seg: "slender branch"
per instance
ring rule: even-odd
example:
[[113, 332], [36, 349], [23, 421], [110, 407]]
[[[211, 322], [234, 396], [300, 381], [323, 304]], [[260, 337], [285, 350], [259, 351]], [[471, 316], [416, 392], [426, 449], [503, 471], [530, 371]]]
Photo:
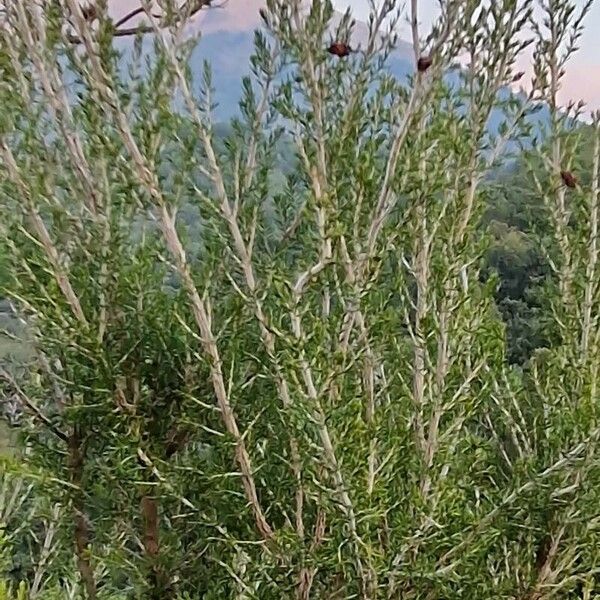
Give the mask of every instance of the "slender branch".
[[46, 525], [46, 530], [39, 560], [35, 568], [34, 576], [29, 593], [30, 600], [34, 600], [38, 596], [43, 577], [46, 572], [46, 566], [53, 549], [53, 543], [60, 512], [60, 504], [56, 503], [53, 507], [49, 522]]
[[411, 29], [413, 49], [415, 60], [415, 65], [420, 57], [421, 53], [419, 33], [418, 14], [418, 0], [411, 0]]
[[76, 426], [68, 440], [68, 465], [70, 472], [71, 482], [75, 487], [72, 500], [73, 504], [73, 535], [78, 568], [85, 591], [87, 600], [97, 600], [97, 589], [94, 571], [91, 560], [90, 543], [90, 528], [88, 522], [88, 517], [85, 511], [85, 497], [81, 487], [83, 479], [84, 461], [84, 453], [82, 449], [82, 441]]
[[[112, 35], [116, 38], [127, 37], [149, 33], [153, 31], [153, 27], [146, 25], [141, 25], [136, 27], [126, 28], [115, 31]], [[70, 43], [75, 45], [79, 45], [83, 43], [83, 39], [80, 37], [71, 33], [66, 34], [67, 39]]]
[[581, 339], [581, 353], [582, 363], [587, 360], [592, 323], [592, 311], [594, 303], [594, 291], [597, 285], [596, 272], [598, 261], [598, 240], [600, 209], [600, 112], [595, 116], [594, 131], [594, 143], [592, 177], [592, 185], [588, 210], [588, 216], [590, 229], [588, 240], [588, 254], [585, 278], [585, 288], [583, 306], [583, 317]]
[[[239, 226], [236, 208], [232, 206], [227, 194], [224, 180], [209, 133], [204, 124], [185, 76], [169, 42], [155, 24], [156, 34], [161, 36], [163, 47], [178, 78], [187, 108], [195, 125], [207, 156], [209, 173], [215, 187], [221, 214], [227, 225], [233, 241], [234, 249], [242, 269], [246, 285], [251, 295], [255, 316], [259, 324], [261, 339], [275, 370], [276, 384], [279, 396], [284, 407], [290, 409], [292, 404], [288, 383], [276, 358], [275, 338], [258, 296], [258, 285], [250, 253]], [[302, 514], [304, 501], [304, 495], [301, 483], [301, 460], [296, 439], [292, 436], [290, 440], [290, 449], [292, 460], [292, 468], [297, 483], [296, 502], [296, 527], [300, 538], [304, 537], [304, 527]], [[244, 188], [250, 185], [255, 167], [253, 156], [249, 155], [244, 183]], [[262, 101], [256, 118], [259, 119], [267, 107]], [[249, 152], [254, 153], [252, 142]], [[267, 97], [266, 89], [263, 98]], [[149, 12], [148, 4], [145, 11]]]
[[[400, 156], [415, 116], [426, 101], [433, 88], [436, 77], [431, 76], [424, 78], [422, 73], [418, 72], [415, 83], [412, 88], [408, 104], [405, 108], [399, 125], [394, 134], [377, 202], [372, 214], [371, 224], [368, 232], [366, 252], [368, 256], [372, 254], [378, 238], [387, 217], [395, 205], [395, 199], [392, 188]], [[434, 53], [437, 53], [449, 37], [452, 30], [451, 25], [458, 12], [458, 5], [452, 4], [445, 9], [449, 12], [443, 14], [444, 26], [436, 42]], [[416, 37], [415, 49], [418, 43], [418, 29], [413, 28], [413, 33]], [[412, 0], [414, 13], [416, 19], [416, 1]], [[437, 72], [441, 72], [442, 66], [438, 63], [436, 67]], [[394, 110], [399, 111], [401, 107], [398, 103]]]
[[39, 421], [50, 431], [62, 441], [67, 442], [69, 438], [67, 434], [60, 430], [36, 405], [19, 386], [15, 380], [4, 368], [0, 366], [0, 379], [2, 379], [12, 387], [16, 393], [22, 405]]
[[551, 465], [508, 494], [490, 511], [484, 516], [468, 534], [464, 535], [459, 543], [455, 545], [439, 559], [437, 574], [448, 572], [453, 570], [456, 561], [450, 564], [445, 564], [452, 557], [464, 550], [474, 537], [493, 521], [500, 513], [504, 509], [511, 505], [520, 496], [536, 488], [543, 481], [573, 463], [581, 459], [583, 454], [589, 449], [590, 445], [597, 444], [600, 437], [600, 428], [595, 428], [586, 439], [578, 444]]
[[264, 515], [259, 501], [250, 458], [233, 409], [230, 403], [222, 370], [222, 361], [212, 330], [211, 322], [206, 304], [201, 297], [194, 281], [184, 248], [176, 229], [174, 216], [169, 211], [156, 174], [141, 151], [133, 136], [127, 117], [121, 107], [119, 99], [111, 86], [109, 78], [93, 50], [91, 31], [88, 23], [83, 19], [76, 0], [65, 0], [73, 12], [79, 17], [76, 21], [81, 38], [86, 47], [93, 72], [90, 82], [111, 109], [114, 115], [119, 133], [134, 165], [134, 172], [139, 182], [147, 191], [156, 206], [158, 221], [168, 249], [175, 261], [177, 271], [188, 294], [194, 316], [201, 335], [202, 346], [210, 361], [211, 377], [216, 397], [226, 429], [236, 442], [235, 456], [241, 471], [243, 487], [255, 518], [258, 530], [264, 539], [271, 539], [273, 532]]
[[145, 12], [143, 7], [141, 6], [129, 12], [116, 22], [114, 23], [114, 27], [117, 32], [120, 27], [130, 20], [136, 16]]
[[[42, 19], [41, 11], [28, 9], [30, 20], [26, 15], [25, 3], [17, 3], [16, 8], [19, 22], [15, 25], [21, 36], [28, 53], [31, 58], [56, 121], [65, 144], [70, 162], [78, 176], [85, 192], [84, 197], [85, 205], [91, 215], [96, 215], [98, 202], [97, 191], [92, 171], [83, 149], [83, 144], [74, 122], [72, 111], [65, 87], [58, 70], [56, 64], [46, 59], [40, 48], [46, 46], [46, 29]], [[30, 24], [35, 25], [35, 32]]]
[[[116, 22], [114, 25], [113, 37], [127, 37], [155, 32], [155, 26], [144, 23], [131, 27], [121, 27], [135, 17], [146, 12], [145, 8], [142, 6], [131, 11]], [[175, 23], [168, 23], [169, 27], [180, 21], [187, 20], [194, 16], [205, 7], [216, 8], [224, 7], [226, 1], [217, 6], [212, 5], [213, 0], [187, 0], [178, 10]], [[68, 33], [67, 38], [71, 44], [82, 44], [83, 40], [80, 36], [72, 33]], [[151, 15], [159, 19], [160, 15]], [[84, 18], [82, 12], [80, 17]]]
[[430, 248], [426, 229], [427, 223], [424, 213], [424, 208], [421, 201], [417, 209], [417, 216], [419, 232], [418, 244], [413, 267], [416, 283], [417, 295], [414, 327], [415, 337], [413, 348], [413, 385], [412, 394], [415, 411], [415, 418], [416, 442], [424, 455], [427, 444], [422, 412], [425, 399], [425, 382], [426, 367], [425, 362], [427, 349], [425, 333], [423, 329], [425, 319], [429, 309], [429, 303], [428, 299], [429, 291]]
[[37, 239], [44, 251], [47, 259], [53, 269], [53, 274], [58, 285], [76, 318], [85, 326], [87, 322], [79, 300], [70, 282], [68, 275], [61, 265], [59, 255], [46, 226], [36, 208], [29, 188], [25, 183], [21, 175], [12, 151], [6, 143], [4, 139], [0, 139], [0, 148], [11, 179], [19, 190], [26, 205], [31, 226]]

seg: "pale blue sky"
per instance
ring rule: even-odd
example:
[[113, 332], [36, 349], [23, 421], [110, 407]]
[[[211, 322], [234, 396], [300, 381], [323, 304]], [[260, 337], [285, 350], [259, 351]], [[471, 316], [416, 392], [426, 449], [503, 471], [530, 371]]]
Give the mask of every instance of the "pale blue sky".
[[[580, 45], [581, 49], [572, 62], [564, 83], [563, 100], [583, 98], [588, 104], [591, 109], [600, 109], [600, 0], [595, 0], [586, 22], [586, 29]], [[360, 19], [365, 19], [368, 14], [368, 0], [332, 0], [338, 10], [344, 10], [349, 6], [353, 9], [355, 16]], [[420, 0], [420, 20], [425, 31], [436, 14], [437, 0]], [[409, 40], [410, 34], [407, 24], [403, 23], [401, 31], [401, 36]], [[577, 0], [576, 4], [583, 6], [584, 0]]]
[[[600, 36], [597, 31], [600, 29], [600, 0], [596, 0], [587, 19], [587, 25], [586, 32], [583, 39], [581, 50], [581, 59], [592, 61], [600, 65]], [[368, 16], [368, 0], [332, 0], [338, 10], [343, 10], [350, 6], [353, 10], [356, 17], [363, 20]], [[433, 17], [437, 12], [438, 0], [420, 0], [419, 5], [420, 11], [420, 19], [424, 27], [430, 25]], [[576, 4], [583, 6], [584, 0], [577, 0]], [[408, 34], [406, 25], [404, 28]]]

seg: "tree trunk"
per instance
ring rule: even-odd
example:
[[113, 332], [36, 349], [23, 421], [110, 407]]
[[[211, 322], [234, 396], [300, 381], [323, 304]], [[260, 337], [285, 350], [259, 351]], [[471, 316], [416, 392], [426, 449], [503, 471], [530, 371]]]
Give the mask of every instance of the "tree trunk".
[[156, 499], [144, 494], [141, 501], [141, 510], [143, 521], [143, 540], [146, 556], [150, 570], [148, 577], [148, 581], [150, 592], [150, 597], [154, 600], [166, 600], [171, 597], [169, 592], [168, 577], [163, 568], [159, 563], [159, 522], [158, 507]]
[[85, 513], [85, 504], [83, 491], [81, 487], [83, 476], [83, 456], [79, 434], [75, 426], [69, 440], [69, 466], [71, 474], [71, 481], [77, 488], [73, 495], [74, 525], [74, 538], [78, 569], [85, 591], [88, 600], [96, 600], [97, 596], [96, 585], [93, 567], [91, 563], [89, 551], [90, 537], [87, 515]]

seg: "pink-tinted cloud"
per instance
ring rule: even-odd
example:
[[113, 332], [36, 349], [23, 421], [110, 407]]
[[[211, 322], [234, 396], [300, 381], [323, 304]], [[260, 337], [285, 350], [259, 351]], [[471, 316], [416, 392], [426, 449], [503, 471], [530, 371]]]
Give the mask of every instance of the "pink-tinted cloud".
[[[586, 113], [600, 109], [600, 61], [583, 61], [580, 56], [575, 55], [566, 67], [566, 72], [562, 80], [558, 95], [560, 103], [565, 106], [571, 101], [578, 102], [582, 99], [586, 104]], [[522, 86], [526, 89], [531, 88], [527, 84], [531, 81], [532, 73], [531, 56], [524, 56], [515, 69], [524, 71], [525, 75], [516, 87]]]
[[568, 67], [563, 83], [561, 91], [561, 101], [565, 103], [570, 100], [576, 100], [583, 99], [591, 110], [596, 110], [600, 109], [600, 62], [595, 64], [582, 64], [576, 62]]
[[[264, 4], [264, 0], [228, 0], [220, 6], [218, 1], [213, 8], [201, 10], [194, 18], [194, 24], [203, 31], [212, 32], [224, 30], [231, 31], [239, 31], [253, 29], [261, 24], [258, 11]], [[140, 0], [109, 0], [109, 6], [114, 17], [118, 19], [140, 6]], [[180, 4], [184, 1], [178, 0]]]

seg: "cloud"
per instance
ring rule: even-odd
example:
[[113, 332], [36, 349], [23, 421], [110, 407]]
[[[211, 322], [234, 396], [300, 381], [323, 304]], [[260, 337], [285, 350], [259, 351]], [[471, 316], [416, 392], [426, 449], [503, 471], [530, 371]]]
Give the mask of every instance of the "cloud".
[[[566, 106], [571, 100], [576, 102], [583, 100], [587, 106], [587, 110], [591, 111], [600, 109], [600, 63], [577, 60], [574, 60], [567, 65], [565, 74], [561, 82], [561, 86], [558, 95], [560, 104]], [[516, 71], [522, 70], [527, 74], [516, 87], [523, 85], [528, 89], [527, 83], [531, 81], [532, 73], [531, 56], [523, 56], [517, 65]]]
[[589, 109], [594, 110], [600, 109], [600, 63], [595, 64], [577, 64], [569, 65], [565, 76], [563, 82], [560, 94], [562, 103], [566, 103], [570, 100], [576, 100], [583, 99], [587, 104]]
[[[258, 11], [264, 4], [264, 0], [229, 0], [221, 6], [216, 6], [211, 9], [203, 9], [194, 18], [194, 25], [201, 31], [208, 33], [225, 30], [230, 31], [243, 31], [256, 28], [260, 23]], [[117, 19], [140, 6], [140, 0], [109, 0], [110, 13]], [[131, 24], [136, 23], [132, 19]], [[178, 0], [180, 4], [184, 1]]]

